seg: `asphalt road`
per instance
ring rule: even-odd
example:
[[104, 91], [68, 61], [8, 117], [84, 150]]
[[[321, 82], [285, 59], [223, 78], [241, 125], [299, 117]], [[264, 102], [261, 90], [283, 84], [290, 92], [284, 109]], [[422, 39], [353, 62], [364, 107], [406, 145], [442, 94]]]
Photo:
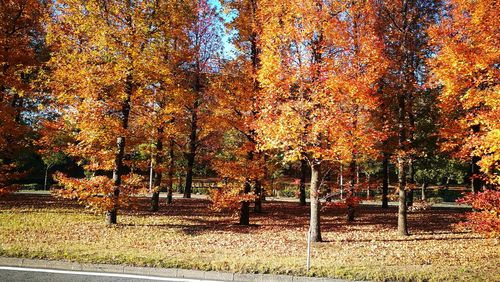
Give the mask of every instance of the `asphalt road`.
[[144, 282], [159, 281], [182, 282], [214, 282], [216, 281], [194, 279], [174, 278], [159, 277], [149, 276], [108, 273], [88, 272], [77, 271], [57, 270], [32, 268], [10, 267], [0, 266], [0, 281], [3, 282], [81, 282]]

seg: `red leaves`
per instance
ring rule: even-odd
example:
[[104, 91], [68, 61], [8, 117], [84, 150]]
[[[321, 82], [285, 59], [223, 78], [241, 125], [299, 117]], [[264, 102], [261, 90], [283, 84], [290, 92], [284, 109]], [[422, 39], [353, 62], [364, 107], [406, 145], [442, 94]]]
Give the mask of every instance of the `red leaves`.
[[495, 237], [500, 236], [500, 191], [496, 190], [485, 190], [487, 191], [476, 193], [478, 194], [469, 193], [462, 198], [457, 200], [458, 203], [471, 205], [475, 211], [467, 214], [467, 222], [460, 224], [464, 227], [469, 227], [476, 232], [484, 234], [488, 236]]

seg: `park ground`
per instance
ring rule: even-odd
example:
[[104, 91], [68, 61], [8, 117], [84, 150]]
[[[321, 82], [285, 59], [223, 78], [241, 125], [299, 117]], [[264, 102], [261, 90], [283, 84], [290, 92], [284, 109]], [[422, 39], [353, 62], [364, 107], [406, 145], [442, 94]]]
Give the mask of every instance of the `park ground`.
[[409, 223], [411, 236], [403, 238], [396, 235], [396, 206], [385, 210], [377, 206], [361, 205], [357, 211], [357, 220], [353, 223], [345, 223], [344, 209], [336, 207], [324, 208], [322, 212], [322, 233], [324, 242], [312, 244], [310, 272], [306, 272], [306, 232], [308, 227], [309, 213], [308, 207], [301, 207], [296, 202], [276, 201], [265, 201], [263, 213], [251, 214], [251, 226], [240, 226], [236, 224], [237, 220], [231, 213], [215, 212], [209, 208], [210, 202], [205, 199], [176, 199], [172, 205], [161, 204], [159, 212], [148, 212], [148, 198], [140, 199], [138, 209], [120, 212], [117, 226], [105, 227], [103, 215], [92, 213], [73, 202], [57, 199], [47, 195], [14, 194], [0, 199], [0, 255], [4, 256], [74, 261], [84, 263], [100, 263], [222, 271], [248, 273], [265, 273], [313, 276], [382, 281], [386, 280], [409, 281], [500, 281], [500, 247], [498, 239], [488, 238], [457, 228], [456, 224], [463, 220], [467, 209], [451, 207], [417, 211], [409, 213]]

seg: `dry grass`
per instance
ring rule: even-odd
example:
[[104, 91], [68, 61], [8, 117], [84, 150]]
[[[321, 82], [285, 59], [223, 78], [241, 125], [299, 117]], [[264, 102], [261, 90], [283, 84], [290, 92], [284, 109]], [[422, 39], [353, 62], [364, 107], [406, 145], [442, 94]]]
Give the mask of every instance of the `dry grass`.
[[[0, 255], [69, 260], [83, 262], [115, 263], [144, 266], [193, 268], [194, 269], [305, 275], [306, 233], [308, 221], [308, 207], [299, 207], [296, 203], [270, 202], [264, 204], [265, 213], [251, 215], [252, 226], [246, 227], [235, 225], [235, 220], [228, 214], [214, 212], [208, 209], [209, 201], [199, 199], [179, 200], [171, 206], [161, 206], [161, 212], [127, 212], [119, 216], [119, 225], [111, 228], [104, 226], [102, 217], [87, 212], [76, 205], [45, 196], [12, 195], [0, 201]], [[405, 238], [397, 237], [394, 231], [396, 226], [396, 209], [383, 210], [377, 207], [363, 207], [358, 210], [357, 222], [350, 224], [344, 223], [343, 211], [338, 209], [325, 209], [322, 218], [323, 243], [314, 243], [312, 249], [312, 270], [306, 275], [378, 280], [429, 281], [500, 281], [500, 247], [497, 240], [484, 238], [471, 233], [456, 231], [452, 225], [463, 218], [463, 210], [437, 209], [412, 213], [409, 217], [412, 236]], [[144, 198], [142, 210], [146, 210], [147, 199]]]

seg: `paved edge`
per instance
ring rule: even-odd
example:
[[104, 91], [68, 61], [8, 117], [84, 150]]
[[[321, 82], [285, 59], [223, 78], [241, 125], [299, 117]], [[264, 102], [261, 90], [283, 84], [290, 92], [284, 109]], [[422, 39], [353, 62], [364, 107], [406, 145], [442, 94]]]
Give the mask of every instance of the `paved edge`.
[[194, 270], [170, 268], [138, 267], [130, 266], [107, 264], [97, 264], [83, 263], [49, 260], [5, 257], [0, 257], [0, 266], [26, 267], [52, 269], [112, 273], [134, 274], [139, 275], [153, 276], [177, 278], [206, 279], [220, 281], [256, 281], [263, 282], [267, 281], [286, 282], [346, 282], [350, 280], [326, 278], [265, 274], [258, 274], [238, 273]]

